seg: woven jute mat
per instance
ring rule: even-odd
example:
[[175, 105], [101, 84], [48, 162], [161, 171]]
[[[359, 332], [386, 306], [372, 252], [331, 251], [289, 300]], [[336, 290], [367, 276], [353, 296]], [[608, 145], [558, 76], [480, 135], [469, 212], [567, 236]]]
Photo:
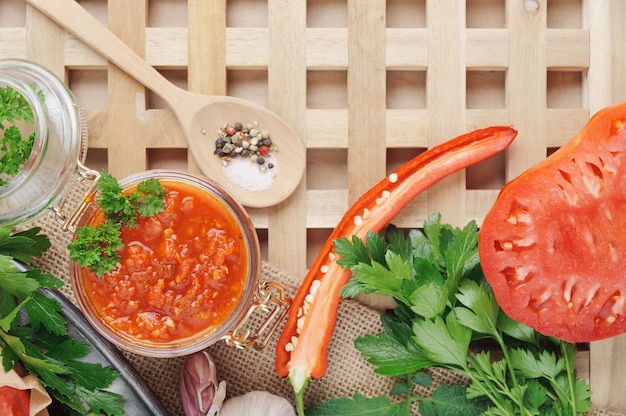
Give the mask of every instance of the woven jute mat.
[[[376, 334], [382, 330], [379, 313], [353, 300], [343, 300], [340, 305], [336, 327], [329, 349], [329, 368], [324, 377], [311, 383], [305, 392], [305, 406], [341, 396], [353, 396], [356, 392], [368, 397], [388, 394], [394, 380], [376, 375], [374, 369], [354, 347], [354, 340], [367, 333]], [[237, 396], [253, 390], [264, 390], [293, 400], [293, 394], [288, 381], [277, 376], [274, 370], [274, 353], [277, 335], [274, 336], [265, 349], [260, 351], [254, 349], [240, 350], [220, 342], [209, 347], [208, 351], [216, 360], [219, 380], [227, 380], [227, 396]], [[184, 358], [153, 358], [122, 352], [173, 416], [184, 416], [179, 397], [178, 377]], [[33, 265], [64, 280], [67, 284], [59, 290], [74, 303], [75, 299], [69, 283], [68, 251], [66, 247], [72, 237], [70, 233], [63, 231], [49, 211], [19, 228], [40, 227], [53, 243], [52, 248]], [[284, 287], [288, 296], [294, 296], [299, 283], [298, 279], [265, 262], [262, 266], [261, 280], [279, 283]], [[434, 370], [430, 374], [433, 381], [433, 388], [443, 383], [464, 382], [463, 378], [453, 372]], [[604, 410], [594, 410], [591, 415], [620, 415]], [[418, 394], [429, 395], [429, 390], [425, 389]], [[76, 197], [70, 196], [70, 201]]]

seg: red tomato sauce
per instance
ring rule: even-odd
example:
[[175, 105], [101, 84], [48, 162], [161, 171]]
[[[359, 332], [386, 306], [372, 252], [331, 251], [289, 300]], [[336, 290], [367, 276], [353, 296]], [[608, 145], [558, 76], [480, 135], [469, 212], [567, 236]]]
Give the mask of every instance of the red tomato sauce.
[[[217, 328], [236, 307], [243, 292], [246, 276], [247, 251], [243, 235], [231, 214], [225, 210], [217, 199], [185, 183], [160, 181], [167, 192], [164, 211], [153, 217], [139, 217], [135, 227], [123, 226], [121, 231], [124, 246], [121, 250], [121, 261], [116, 270], [100, 278], [83, 268], [82, 272], [87, 294], [100, 315], [109, 326], [134, 338], [155, 342], [166, 342], [180, 340], [210, 328]], [[94, 224], [104, 220], [98, 217]]]

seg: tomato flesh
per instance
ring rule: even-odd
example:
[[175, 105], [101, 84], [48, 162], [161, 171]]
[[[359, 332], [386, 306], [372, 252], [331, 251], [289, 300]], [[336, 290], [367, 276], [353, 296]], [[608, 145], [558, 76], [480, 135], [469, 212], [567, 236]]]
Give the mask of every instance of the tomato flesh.
[[0, 415], [7, 416], [28, 416], [30, 408], [30, 392], [27, 390], [22, 390], [7, 386], [0, 386]]
[[600, 111], [593, 117], [575, 138], [545, 160], [507, 184], [500, 193], [496, 202], [484, 220], [480, 231], [479, 246], [482, 267], [501, 307], [509, 316], [545, 334], [571, 342], [584, 342], [607, 338], [626, 331], [626, 210], [626, 126], [626, 103]]

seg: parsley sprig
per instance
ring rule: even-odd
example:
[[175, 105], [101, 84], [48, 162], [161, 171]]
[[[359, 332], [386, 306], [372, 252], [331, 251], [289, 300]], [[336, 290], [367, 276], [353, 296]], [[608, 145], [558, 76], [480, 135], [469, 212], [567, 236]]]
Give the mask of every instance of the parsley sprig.
[[34, 117], [30, 106], [25, 98], [16, 90], [10, 86], [0, 87], [0, 186], [5, 185], [10, 177], [17, 174], [24, 163], [28, 158], [32, 150], [35, 136], [34, 132], [24, 138], [20, 129], [16, 123], [24, 122], [30, 124], [34, 123]]
[[51, 247], [48, 237], [40, 233], [41, 229], [36, 227], [19, 232], [0, 226], [0, 346], [2, 350], [2, 364], [6, 372], [20, 363], [31, 374], [38, 378], [53, 398], [57, 400], [70, 415], [83, 415], [88, 411], [110, 415], [124, 415], [124, 409], [121, 396], [106, 390], [119, 375], [116, 370], [82, 360], [91, 350], [90, 346], [78, 341], [68, 334], [67, 324], [61, 313], [61, 304], [44, 294], [43, 289], [59, 289], [63, 284], [62, 280], [37, 268], [20, 271], [12, 260], [16, 260], [29, 264]]
[[118, 250], [124, 245], [121, 239], [121, 226], [126, 225], [131, 227], [136, 225], [138, 216], [151, 216], [163, 211], [166, 192], [157, 178], [149, 178], [139, 183], [134, 191], [126, 193], [113, 175], [102, 170], [98, 185], [99, 197], [95, 200], [104, 213], [106, 219], [104, 223], [95, 226], [87, 225], [78, 228], [76, 239], [68, 245], [71, 259], [88, 268], [98, 276], [101, 277], [115, 269], [120, 259]]
[[[423, 416], [468, 415], [508, 416], [513, 415], [579, 415], [591, 409], [590, 393], [586, 381], [577, 379], [575, 368], [576, 346], [553, 338], [546, 337], [506, 316], [500, 308], [481, 271], [477, 249], [478, 230], [474, 221], [462, 229], [441, 223], [439, 214], [425, 222], [423, 231], [411, 230], [408, 235], [390, 226], [385, 238], [373, 233], [368, 234], [365, 242], [358, 238], [335, 240], [335, 251], [341, 256], [340, 266], [351, 269], [353, 276], [342, 292], [343, 297], [352, 297], [361, 292], [392, 296], [398, 305], [393, 314], [381, 316], [384, 331], [376, 335], [369, 334], [355, 340], [355, 346], [376, 368], [376, 373], [398, 379], [389, 396], [367, 398], [358, 394], [353, 397], [335, 398], [307, 409], [306, 416], [335, 415], [409, 415], [416, 401]], [[470, 381], [468, 385], [438, 386], [428, 398], [412, 394], [418, 385], [429, 387], [432, 381], [424, 370], [430, 366], [458, 372]], [[472, 353], [476, 346], [485, 345], [485, 341], [497, 344], [502, 358], [493, 357], [488, 347]]]

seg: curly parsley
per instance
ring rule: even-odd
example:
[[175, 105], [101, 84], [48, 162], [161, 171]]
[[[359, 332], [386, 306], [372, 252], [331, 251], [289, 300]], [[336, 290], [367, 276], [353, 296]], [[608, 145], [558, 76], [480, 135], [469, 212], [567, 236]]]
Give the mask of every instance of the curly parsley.
[[[505, 315], [498, 305], [480, 267], [477, 246], [478, 233], [476, 223], [472, 222], [462, 229], [440, 223], [440, 217], [434, 214], [424, 225], [424, 231], [412, 230], [407, 235], [392, 227], [388, 228], [386, 239], [377, 234], [369, 233], [365, 242], [358, 238], [335, 240], [335, 251], [341, 256], [340, 265], [351, 270], [353, 276], [342, 292], [343, 297], [352, 297], [359, 293], [374, 293], [393, 297], [398, 305], [393, 314], [380, 317], [385, 331], [377, 335], [369, 334], [355, 340], [355, 347], [376, 367], [375, 372], [399, 380], [390, 393], [391, 399], [385, 396], [368, 398], [358, 394], [353, 397], [335, 398], [307, 409], [306, 416], [337, 415], [410, 415], [414, 402], [419, 402], [419, 413], [424, 416], [469, 415], [505, 416], [524, 415], [580, 415], [591, 409], [591, 395], [586, 381], [577, 378], [574, 364], [576, 357], [576, 345], [544, 336]], [[413, 396], [414, 386], [431, 386], [431, 379], [423, 370], [428, 367], [436, 367], [458, 372], [470, 380], [468, 385], [441, 385], [428, 397]], [[503, 358], [493, 357], [489, 350], [470, 353], [470, 344], [479, 339], [497, 343]]]
[[105, 214], [106, 222], [95, 226], [89, 225], [78, 228], [76, 239], [68, 245], [71, 259], [90, 269], [90, 271], [101, 277], [115, 269], [120, 259], [118, 251], [123, 245], [121, 238], [121, 227], [124, 225], [132, 227], [136, 224], [138, 216], [154, 216], [163, 210], [166, 191], [157, 179], [151, 178], [140, 182], [135, 190], [129, 193], [125, 192], [116, 179], [109, 173], [103, 170], [98, 185], [100, 196], [95, 200]]
[[34, 132], [24, 139], [18, 124], [22, 122], [30, 124], [34, 123], [34, 117], [30, 106], [25, 98], [16, 90], [10, 86], [0, 87], [0, 186], [5, 185], [11, 177], [17, 174], [31, 153], [35, 136]]

